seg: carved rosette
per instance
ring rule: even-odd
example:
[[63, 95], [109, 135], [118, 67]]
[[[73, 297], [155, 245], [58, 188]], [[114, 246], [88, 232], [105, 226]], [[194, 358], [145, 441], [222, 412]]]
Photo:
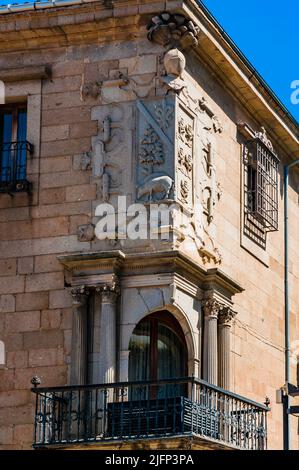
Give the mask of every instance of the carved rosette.
[[180, 14], [171, 14], [167, 12], [164, 12], [159, 15], [152, 18], [151, 22], [147, 25], [148, 33], [148, 39], [161, 45], [166, 46], [170, 46], [170, 48], [180, 48], [184, 50], [198, 45], [198, 38], [200, 31], [199, 27], [194, 24], [191, 20]]
[[80, 286], [70, 287], [69, 291], [72, 297], [74, 307], [80, 307], [84, 305], [85, 304], [90, 293], [89, 289], [86, 286], [82, 285], [84, 286]]

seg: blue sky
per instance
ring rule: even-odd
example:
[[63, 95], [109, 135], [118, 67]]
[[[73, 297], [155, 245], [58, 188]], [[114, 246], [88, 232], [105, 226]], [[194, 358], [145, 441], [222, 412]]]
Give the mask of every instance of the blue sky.
[[[254, 0], [201, 0], [207, 7], [268, 84], [295, 118], [299, 121], [299, 104], [291, 104], [291, 83], [295, 80], [299, 80], [299, 7], [298, 0]], [[1, 4], [10, 3], [17, 0], [11, 1], [1, 0]], [[24, 3], [22, 0], [17, 3]]]
[[299, 104], [292, 104], [290, 97], [292, 92], [290, 85], [292, 81], [299, 80], [299, 4], [298, 0], [254, 0], [201, 0], [206, 6], [256, 69], [295, 118], [299, 121]]

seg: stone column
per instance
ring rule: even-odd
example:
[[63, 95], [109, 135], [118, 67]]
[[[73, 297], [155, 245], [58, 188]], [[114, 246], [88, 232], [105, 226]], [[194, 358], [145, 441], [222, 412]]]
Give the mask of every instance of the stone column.
[[204, 380], [212, 384], [217, 385], [218, 379], [218, 363], [217, 340], [217, 328], [218, 316], [221, 306], [216, 299], [209, 299], [204, 301], [204, 314], [205, 322], [204, 331], [205, 329], [204, 338]]
[[87, 303], [89, 292], [83, 285], [69, 289], [73, 299], [73, 314], [72, 337], [71, 367], [71, 378], [70, 376], [71, 385], [83, 385], [86, 383], [87, 365]]
[[224, 308], [220, 311], [218, 325], [218, 364], [219, 368], [218, 375], [218, 385], [226, 390], [230, 390], [230, 381], [231, 365], [230, 361], [231, 349], [230, 343], [231, 329], [232, 322], [236, 314], [230, 307], [222, 307]]
[[106, 285], [102, 287], [97, 287], [96, 289], [101, 295], [101, 310], [100, 333], [100, 377], [102, 383], [114, 383], [116, 379], [116, 369], [117, 365], [116, 354], [117, 328], [117, 303], [118, 289], [116, 285]]

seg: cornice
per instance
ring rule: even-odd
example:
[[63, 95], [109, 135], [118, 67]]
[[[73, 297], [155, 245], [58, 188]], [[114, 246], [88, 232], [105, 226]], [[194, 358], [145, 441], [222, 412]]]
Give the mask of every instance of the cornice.
[[124, 254], [123, 252], [116, 250], [117, 251], [82, 253], [56, 257], [70, 274], [72, 274], [72, 284], [75, 285], [83, 283], [87, 285], [92, 285], [102, 281], [107, 274], [117, 273], [120, 278], [122, 283], [128, 284], [130, 278], [137, 278], [142, 275], [140, 281], [144, 284], [145, 277], [155, 275], [156, 277], [168, 275], [175, 275], [178, 280], [181, 279], [182, 290], [186, 290], [185, 279], [196, 293], [197, 289], [195, 287], [207, 293], [211, 291], [218, 293], [219, 297], [230, 300], [233, 295], [240, 293], [244, 290], [239, 284], [217, 268], [207, 270], [186, 255], [178, 251], [150, 252]]

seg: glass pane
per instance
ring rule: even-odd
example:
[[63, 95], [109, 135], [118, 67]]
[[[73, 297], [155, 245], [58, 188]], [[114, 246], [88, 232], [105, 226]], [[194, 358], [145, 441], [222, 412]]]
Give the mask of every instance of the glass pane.
[[1, 141], [1, 182], [9, 182], [13, 174], [13, 163], [10, 152], [11, 146], [12, 137], [13, 117], [11, 112], [4, 112], [0, 117]]
[[157, 346], [158, 354], [157, 377], [158, 379], [177, 378], [184, 376], [185, 374], [184, 367], [185, 369], [185, 350], [184, 346], [178, 336], [169, 328], [160, 322], [158, 325], [158, 337]]
[[[157, 355], [158, 359], [157, 368], [157, 378], [159, 379], [180, 378], [185, 376], [185, 372], [186, 356], [185, 347], [178, 335], [165, 325], [162, 323], [158, 323]], [[183, 391], [184, 387], [182, 385], [174, 384], [165, 385], [159, 388], [159, 397], [169, 396], [168, 397], [180, 396], [184, 394]]]
[[138, 381], [146, 380], [150, 379], [150, 321], [142, 321], [135, 329], [131, 337], [129, 349], [130, 349], [129, 362], [129, 375], [130, 381]]
[[17, 149], [17, 157], [16, 176], [16, 180], [19, 181], [26, 179], [27, 152], [26, 145], [27, 123], [27, 112], [24, 110], [20, 110], [18, 114], [17, 140], [18, 144]]
[[[149, 320], [144, 320], [136, 326], [131, 338], [129, 348], [130, 351], [129, 356], [129, 381], [142, 381], [151, 379], [150, 378], [150, 324]], [[147, 396], [147, 391], [145, 387], [133, 387], [130, 391], [130, 400], [144, 400]]]

